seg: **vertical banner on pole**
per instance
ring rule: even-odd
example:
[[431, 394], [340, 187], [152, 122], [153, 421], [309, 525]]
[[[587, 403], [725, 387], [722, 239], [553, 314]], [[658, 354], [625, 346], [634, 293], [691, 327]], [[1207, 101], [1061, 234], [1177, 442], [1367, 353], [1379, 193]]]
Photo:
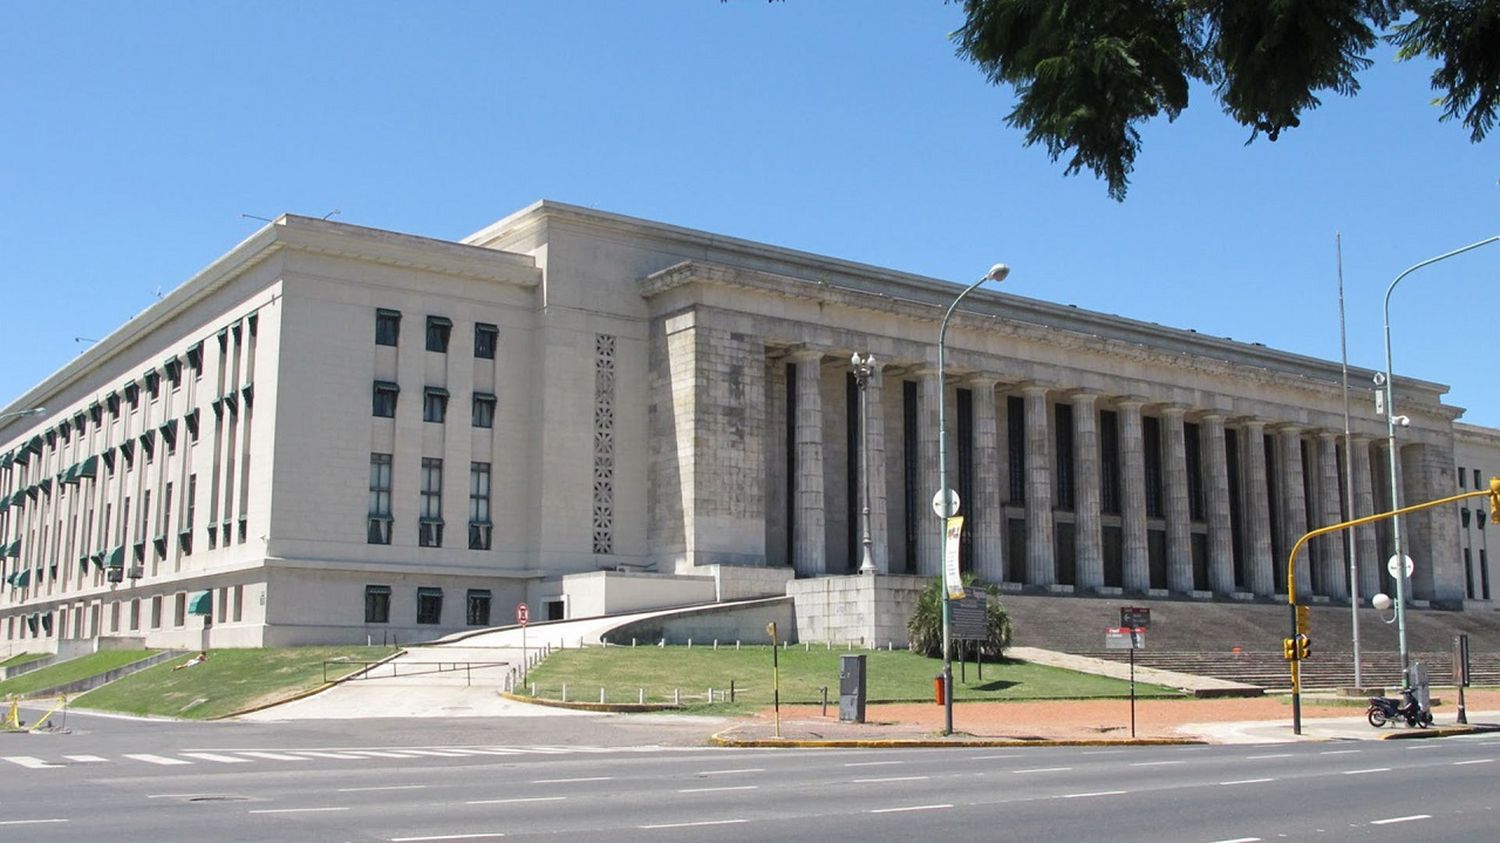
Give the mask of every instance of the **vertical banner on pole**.
[[962, 582], [960, 568], [960, 541], [964, 516], [953, 516], [946, 519], [946, 538], [945, 542], [944, 577], [945, 590], [949, 599], [960, 599], [966, 596]]

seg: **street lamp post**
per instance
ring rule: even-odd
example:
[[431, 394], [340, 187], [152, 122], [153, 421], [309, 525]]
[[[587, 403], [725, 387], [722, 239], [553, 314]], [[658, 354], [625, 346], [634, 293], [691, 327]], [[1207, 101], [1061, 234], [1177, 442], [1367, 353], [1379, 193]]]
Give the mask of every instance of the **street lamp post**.
[[953, 699], [951, 657], [951, 612], [949, 592], [952, 585], [946, 581], [947, 536], [946, 519], [956, 513], [958, 507], [948, 487], [946, 465], [947, 450], [945, 365], [946, 361], [945, 342], [949, 321], [961, 300], [986, 282], [1001, 282], [1008, 276], [1010, 269], [1006, 264], [997, 263], [981, 278], [964, 289], [948, 307], [941, 324], [938, 340], [937, 400], [938, 404], [938, 470], [939, 474], [938, 513], [943, 522], [941, 531], [939, 565], [944, 574], [942, 594], [943, 680], [945, 715], [944, 735], [951, 735], [953, 731]]
[[851, 358], [851, 365], [860, 393], [860, 437], [862, 497], [862, 556], [859, 573], [873, 575], [876, 571], [872, 556], [872, 545], [870, 523], [870, 493], [868, 421], [869, 417], [868, 394], [868, 384], [875, 371], [875, 358], [870, 352], [862, 356], [856, 351]]
[[[1385, 396], [1384, 407], [1387, 423], [1387, 443], [1392, 510], [1400, 509], [1400, 493], [1397, 474], [1398, 455], [1395, 438], [1396, 416], [1393, 400], [1393, 372], [1391, 347], [1390, 302], [1393, 291], [1402, 280], [1416, 270], [1463, 253], [1500, 241], [1499, 234], [1418, 263], [1401, 272], [1390, 284], [1384, 298], [1385, 375], [1384, 384]], [[1393, 558], [1397, 561], [1395, 608], [1403, 687], [1409, 686], [1409, 657], [1406, 632], [1406, 594], [1405, 583], [1408, 575], [1402, 557], [1400, 518], [1392, 519]]]

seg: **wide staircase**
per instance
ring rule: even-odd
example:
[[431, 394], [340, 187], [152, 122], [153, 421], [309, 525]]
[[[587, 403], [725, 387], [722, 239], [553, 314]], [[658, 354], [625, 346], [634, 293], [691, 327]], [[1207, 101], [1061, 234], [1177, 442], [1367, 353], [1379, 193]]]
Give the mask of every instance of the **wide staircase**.
[[[1290, 612], [1285, 604], [1018, 594], [1003, 594], [1001, 599], [1012, 619], [1014, 644], [1122, 661], [1129, 660], [1129, 651], [1104, 649], [1105, 629], [1119, 625], [1121, 606], [1137, 606], [1151, 609], [1151, 625], [1146, 635], [1146, 649], [1135, 652], [1136, 664], [1247, 683], [1273, 690], [1290, 688], [1290, 669], [1282, 657], [1282, 639], [1289, 634]], [[1411, 661], [1423, 663], [1433, 684], [1451, 684], [1454, 635], [1469, 634], [1471, 685], [1500, 685], [1500, 612], [1411, 609], [1407, 613], [1407, 640]], [[1317, 604], [1310, 609], [1312, 658], [1302, 663], [1302, 680], [1305, 690], [1354, 686], [1351, 617], [1349, 605]], [[1396, 625], [1383, 623], [1377, 611], [1363, 608], [1360, 612], [1361, 682], [1366, 687], [1396, 688], [1401, 684]]]

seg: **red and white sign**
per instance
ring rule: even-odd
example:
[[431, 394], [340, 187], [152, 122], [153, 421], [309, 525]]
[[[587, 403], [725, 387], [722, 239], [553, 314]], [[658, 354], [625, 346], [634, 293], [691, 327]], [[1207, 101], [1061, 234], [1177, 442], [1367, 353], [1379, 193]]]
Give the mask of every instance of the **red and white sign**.
[[523, 602], [517, 605], [516, 610], [516, 623], [523, 627], [527, 626], [529, 619], [529, 610], [527, 604]]

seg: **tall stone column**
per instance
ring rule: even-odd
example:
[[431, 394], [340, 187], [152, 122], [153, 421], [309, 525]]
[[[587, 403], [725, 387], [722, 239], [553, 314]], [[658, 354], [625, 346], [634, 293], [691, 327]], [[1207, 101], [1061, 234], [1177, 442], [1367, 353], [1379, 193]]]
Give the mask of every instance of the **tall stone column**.
[[973, 460], [975, 475], [974, 502], [963, 507], [974, 520], [973, 529], [976, 576], [989, 583], [1001, 583], [1004, 577], [1003, 511], [999, 475], [1000, 455], [997, 448], [998, 431], [996, 413], [995, 379], [975, 376], [969, 380], [973, 395]]
[[[1332, 431], [1320, 431], [1318, 438], [1319, 490], [1319, 514], [1322, 523], [1317, 526], [1327, 526], [1342, 521], [1339, 486], [1343, 483], [1338, 470], [1337, 447], [1337, 434]], [[1322, 547], [1319, 563], [1322, 593], [1333, 598], [1348, 598], [1348, 591], [1345, 570], [1345, 533], [1339, 532], [1317, 538]]]
[[1221, 415], [1212, 414], [1202, 417], [1203, 427], [1206, 437], [1205, 453], [1207, 474], [1206, 493], [1207, 500], [1210, 588], [1218, 595], [1228, 595], [1236, 590], [1234, 569], [1229, 480], [1226, 450], [1224, 419]]
[[908, 525], [908, 530], [917, 530], [917, 550], [916, 573], [923, 576], [936, 576], [942, 572], [941, 545], [942, 521], [932, 513], [928, 503], [939, 487], [938, 466], [939, 446], [938, 417], [939, 400], [937, 371], [920, 372], [918, 383], [919, 393], [919, 408], [918, 431], [921, 481], [918, 486], [918, 494], [921, 499], [921, 506], [917, 507], [917, 523]]
[[[1375, 524], [1368, 524], [1355, 528], [1354, 541], [1356, 566], [1359, 579], [1359, 593], [1363, 601], [1367, 603], [1370, 597], [1382, 590], [1381, 573], [1384, 563], [1380, 555]], [[1375, 511], [1370, 454], [1371, 439], [1365, 436], [1353, 436], [1348, 456], [1353, 476], [1354, 491], [1350, 519], [1373, 515]]]
[[884, 432], [883, 391], [883, 364], [877, 361], [866, 385], [864, 423], [866, 427], [863, 446], [868, 449], [869, 479], [861, 478], [861, 495], [867, 487], [869, 493], [871, 552], [876, 573], [890, 573], [890, 560], [886, 450]]
[[1075, 536], [1076, 584], [1080, 589], [1093, 590], [1104, 585], [1101, 521], [1101, 481], [1100, 450], [1098, 430], [1097, 395], [1083, 392], [1075, 392], [1072, 397], [1074, 435], [1073, 452], [1075, 493]]
[[798, 576], [818, 576], [827, 572], [825, 529], [824, 462], [821, 351], [803, 351], [794, 355], [796, 387], [795, 447], [796, 451], [794, 550], [793, 564]]
[[1027, 583], [1033, 585], [1053, 585], [1056, 581], [1056, 574], [1051, 476], [1053, 471], [1048, 420], [1047, 388], [1030, 384], [1022, 389], [1025, 405], [1027, 562]]
[[1161, 416], [1165, 442], [1166, 508], [1168, 574], [1168, 587], [1174, 593], [1185, 593], [1194, 589], [1192, 552], [1190, 536], [1190, 510], [1184, 427], [1184, 409], [1179, 407], [1164, 407]]
[[[1282, 506], [1285, 543], [1288, 554], [1299, 538], [1307, 532], [1306, 490], [1301, 447], [1301, 429], [1287, 424], [1278, 430], [1278, 436], [1282, 470], [1283, 486]], [[1295, 561], [1295, 574], [1296, 592], [1300, 599], [1311, 595], [1310, 555], [1305, 546]]]
[[1243, 496], [1246, 513], [1245, 534], [1248, 538], [1249, 559], [1247, 567], [1250, 590], [1258, 597], [1274, 597], [1276, 589], [1274, 559], [1274, 547], [1272, 539], [1270, 513], [1271, 502], [1266, 471], [1265, 423], [1257, 420], [1247, 420], [1245, 425], [1246, 443], [1243, 475], [1246, 483]]
[[1132, 400], [1117, 401], [1119, 425], [1119, 446], [1121, 467], [1123, 587], [1127, 592], [1145, 594], [1150, 586], [1150, 574], [1146, 501], [1142, 418], [1141, 411], [1143, 402]]

